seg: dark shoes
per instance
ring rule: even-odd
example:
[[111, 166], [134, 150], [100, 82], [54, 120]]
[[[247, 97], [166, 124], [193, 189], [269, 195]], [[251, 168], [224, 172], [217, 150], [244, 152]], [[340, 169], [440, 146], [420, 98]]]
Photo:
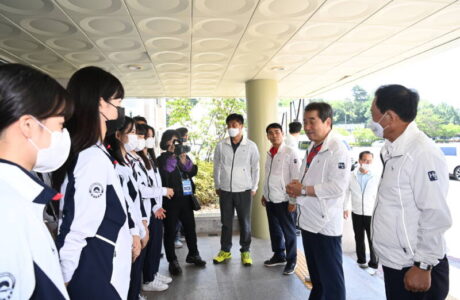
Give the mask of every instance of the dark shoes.
[[264, 264], [267, 267], [272, 267], [281, 265], [285, 265], [286, 263], [286, 259], [284, 258], [279, 257], [275, 255], [273, 257], [268, 260], [265, 261]]
[[296, 263], [294, 262], [288, 262], [285, 267], [283, 273], [285, 275], [290, 275], [294, 273], [296, 267]]
[[182, 270], [177, 260], [175, 260], [169, 263], [169, 271], [171, 275], [176, 276], [181, 274], [182, 272]]
[[204, 267], [206, 264], [207, 263], [203, 260], [201, 258], [199, 255], [195, 255], [193, 256], [187, 256], [186, 261], [186, 263], [193, 264], [196, 266], [200, 267]]

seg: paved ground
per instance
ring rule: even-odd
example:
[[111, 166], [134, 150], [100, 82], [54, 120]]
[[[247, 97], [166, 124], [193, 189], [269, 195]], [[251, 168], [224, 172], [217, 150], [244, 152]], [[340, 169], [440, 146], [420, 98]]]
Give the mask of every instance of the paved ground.
[[[267, 268], [263, 266], [263, 261], [272, 255], [269, 241], [258, 239], [253, 239], [252, 248], [254, 264], [252, 267], [245, 267], [241, 265], [237, 236], [233, 237], [234, 249], [232, 249], [233, 259], [228, 263], [220, 265], [212, 265], [212, 258], [217, 252], [219, 248], [219, 237], [212, 237], [204, 236], [199, 238], [199, 248], [202, 256], [208, 263], [205, 269], [201, 269], [191, 266], [186, 266], [184, 261], [187, 253], [186, 248], [178, 249], [177, 253], [183, 269], [183, 274], [175, 278], [168, 291], [155, 293], [144, 293], [150, 299], [177, 299], [198, 300], [217, 299], [221, 300], [232, 299], [249, 300], [308, 299], [309, 291], [298, 276], [294, 275], [286, 276], [282, 275], [283, 267]], [[380, 276], [371, 276], [366, 272], [360, 269], [355, 263], [355, 259], [345, 254], [344, 259], [344, 270], [346, 279], [347, 299], [356, 300], [376, 300], [385, 299], [383, 281]], [[161, 265], [161, 272], [167, 274], [167, 264], [163, 258]], [[300, 237], [298, 245], [301, 251], [301, 242]]]

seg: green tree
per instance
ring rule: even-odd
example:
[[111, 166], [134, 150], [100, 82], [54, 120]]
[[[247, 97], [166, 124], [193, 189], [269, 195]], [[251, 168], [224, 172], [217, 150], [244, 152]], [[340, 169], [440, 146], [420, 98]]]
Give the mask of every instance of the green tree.
[[369, 146], [375, 141], [380, 139], [374, 135], [376, 134], [374, 134], [371, 129], [365, 128], [360, 128], [362, 129], [357, 129], [352, 132], [354, 133], [352, 133], [355, 138], [356, 144], [357, 144], [361, 146]]
[[450, 123], [451, 124], [445, 124], [440, 126], [439, 135], [437, 136], [447, 139], [455, 137], [460, 136], [460, 125], [458, 125]]
[[191, 116], [191, 112], [193, 108], [197, 103], [196, 99], [177, 98], [173, 99], [169, 99], [166, 104], [167, 106], [167, 127], [177, 124], [181, 124], [181, 125], [189, 128], [192, 127], [193, 121]]
[[357, 85], [352, 88], [353, 98], [354, 96], [354, 101], [359, 102], [365, 102], [369, 100], [369, 95], [365, 89]]
[[218, 99], [214, 98], [209, 101], [206, 106], [207, 106], [208, 112], [199, 123], [196, 130], [197, 138], [200, 142], [200, 146], [197, 152], [197, 156], [202, 157], [207, 161], [211, 160], [213, 155], [214, 149], [218, 142], [223, 139], [226, 133], [226, 127], [225, 120], [228, 115], [232, 113], [236, 113], [246, 115], [246, 103], [244, 99], [234, 98], [230, 98]]

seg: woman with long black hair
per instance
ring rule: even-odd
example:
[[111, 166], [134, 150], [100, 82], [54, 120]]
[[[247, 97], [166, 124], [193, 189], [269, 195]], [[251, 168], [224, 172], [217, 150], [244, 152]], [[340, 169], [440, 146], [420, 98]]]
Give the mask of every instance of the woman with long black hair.
[[182, 269], [178, 263], [174, 245], [177, 221], [180, 220], [183, 225], [187, 245], [189, 252], [186, 258], [186, 262], [200, 267], [204, 267], [206, 262], [201, 259], [198, 249], [194, 215], [192, 205], [192, 200], [191, 196], [194, 191], [191, 178], [197, 174], [198, 167], [193, 164], [191, 160], [182, 155], [179, 156], [175, 154], [175, 144], [179, 139], [179, 133], [175, 130], [166, 130], [161, 137], [160, 148], [164, 151], [158, 159], [159, 169], [163, 185], [174, 189], [174, 197], [168, 201], [163, 201], [163, 207], [166, 211], [166, 217], [164, 220], [164, 243], [166, 255], [169, 265], [169, 270], [172, 275], [178, 275], [182, 273]]
[[[168, 284], [172, 282], [172, 278], [159, 273], [159, 267], [161, 256], [161, 252], [163, 241], [163, 220], [166, 216], [167, 212], [163, 207], [163, 195], [156, 195], [158, 196], [152, 199], [152, 214], [149, 225], [150, 241], [146, 251], [146, 256], [143, 269], [143, 290], [148, 291], [157, 291], [162, 290], [158, 288], [163, 283]], [[151, 168], [147, 170], [150, 178], [154, 187], [164, 189], [158, 167], [158, 164], [154, 150], [154, 130], [151, 126], [143, 124], [138, 124], [137, 126], [138, 130], [141, 130], [146, 133], [146, 147], [142, 150], [144, 155], [150, 163]], [[173, 195], [172, 189], [167, 189], [172, 191], [171, 195]]]
[[[143, 221], [146, 226], [148, 226], [151, 219], [152, 211], [152, 199], [163, 196], [169, 198], [173, 196], [173, 190], [161, 187], [154, 186], [153, 182], [148, 173], [148, 170], [152, 168], [150, 162], [144, 154], [146, 130], [144, 127], [140, 127], [137, 124], [133, 129], [132, 133], [137, 135], [137, 144], [135, 148], [126, 154], [126, 158], [131, 165], [134, 171], [134, 175], [137, 179], [139, 192], [145, 209], [143, 216]], [[149, 242], [143, 244], [143, 249], [139, 258], [133, 266], [133, 274], [131, 286], [128, 299], [133, 299], [136, 294], [140, 290], [142, 281], [141, 279], [144, 262], [147, 252], [147, 248], [151, 243], [150, 238], [151, 234], [149, 229], [146, 229], [146, 235], [145, 240]], [[165, 281], [159, 281], [142, 286], [145, 291], [161, 291], [165, 290], [169, 287]]]
[[60, 195], [33, 175], [30, 171], [43, 172], [50, 172], [60, 167], [66, 160], [70, 149], [70, 140], [68, 132], [63, 125], [72, 113], [72, 103], [65, 89], [51, 77], [30, 67], [18, 64], [0, 65], [0, 227], [2, 231], [0, 242], [0, 281], [1, 299], [69, 299], [64, 283], [59, 263], [59, 259], [53, 239], [43, 221], [44, 206], [53, 200], [59, 200]]
[[[133, 168], [128, 161], [126, 157], [130, 151], [134, 151], [138, 145], [138, 137], [135, 133], [135, 125], [133, 119], [126, 117], [123, 126], [113, 134], [105, 138], [105, 143], [109, 151], [118, 163], [116, 169], [120, 177], [124, 191], [125, 197], [130, 206], [135, 224], [136, 225], [132, 230], [133, 238], [139, 240], [139, 253], [133, 253], [136, 257], [133, 256], [133, 265], [131, 271], [131, 278], [128, 296], [128, 300], [136, 300], [140, 298], [142, 267], [143, 259], [146, 253], [145, 249], [140, 257], [141, 251], [141, 237], [146, 242], [145, 237], [149, 234], [142, 220], [142, 210], [144, 210], [141, 192], [139, 188], [139, 184], [136, 178], [134, 178], [134, 172]], [[146, 243], [147, 247], [151, 243]]]
[[124, 109], [120, 106], [124, 93], [123, 86], [115, 76], [97, 67], [86, 67], [73, 74], [69, 81], [67, 88], [75, 107], [75, 112], [66, 124], [72, 140], [71, 152], [65, 166], [53, 175], [53, 185], [60, 187], [64, 197], [61, 206], [63, 213], [57, 240], [62, 270], [70, 297], [74, 299], [126, 299], [130, 280], [132, 238], [128, 224], [127, 209], [121, 184], [115, 169], [115, 160], [107, 151], [102, 143], [105, 136], [112, 133], [124, 123]]

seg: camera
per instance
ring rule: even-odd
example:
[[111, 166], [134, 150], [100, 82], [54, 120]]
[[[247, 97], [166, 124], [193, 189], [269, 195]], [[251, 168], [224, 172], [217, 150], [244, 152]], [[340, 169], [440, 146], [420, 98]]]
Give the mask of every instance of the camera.
[[174, 140], [173, 146], [174, 145], [175, 147], [174, 154], [179, 155], [185, 153], [187, 153], [191, 151], [191, 147], [188, 145], [184, 145], [182, 139], [178, 139], [180, 140]]

